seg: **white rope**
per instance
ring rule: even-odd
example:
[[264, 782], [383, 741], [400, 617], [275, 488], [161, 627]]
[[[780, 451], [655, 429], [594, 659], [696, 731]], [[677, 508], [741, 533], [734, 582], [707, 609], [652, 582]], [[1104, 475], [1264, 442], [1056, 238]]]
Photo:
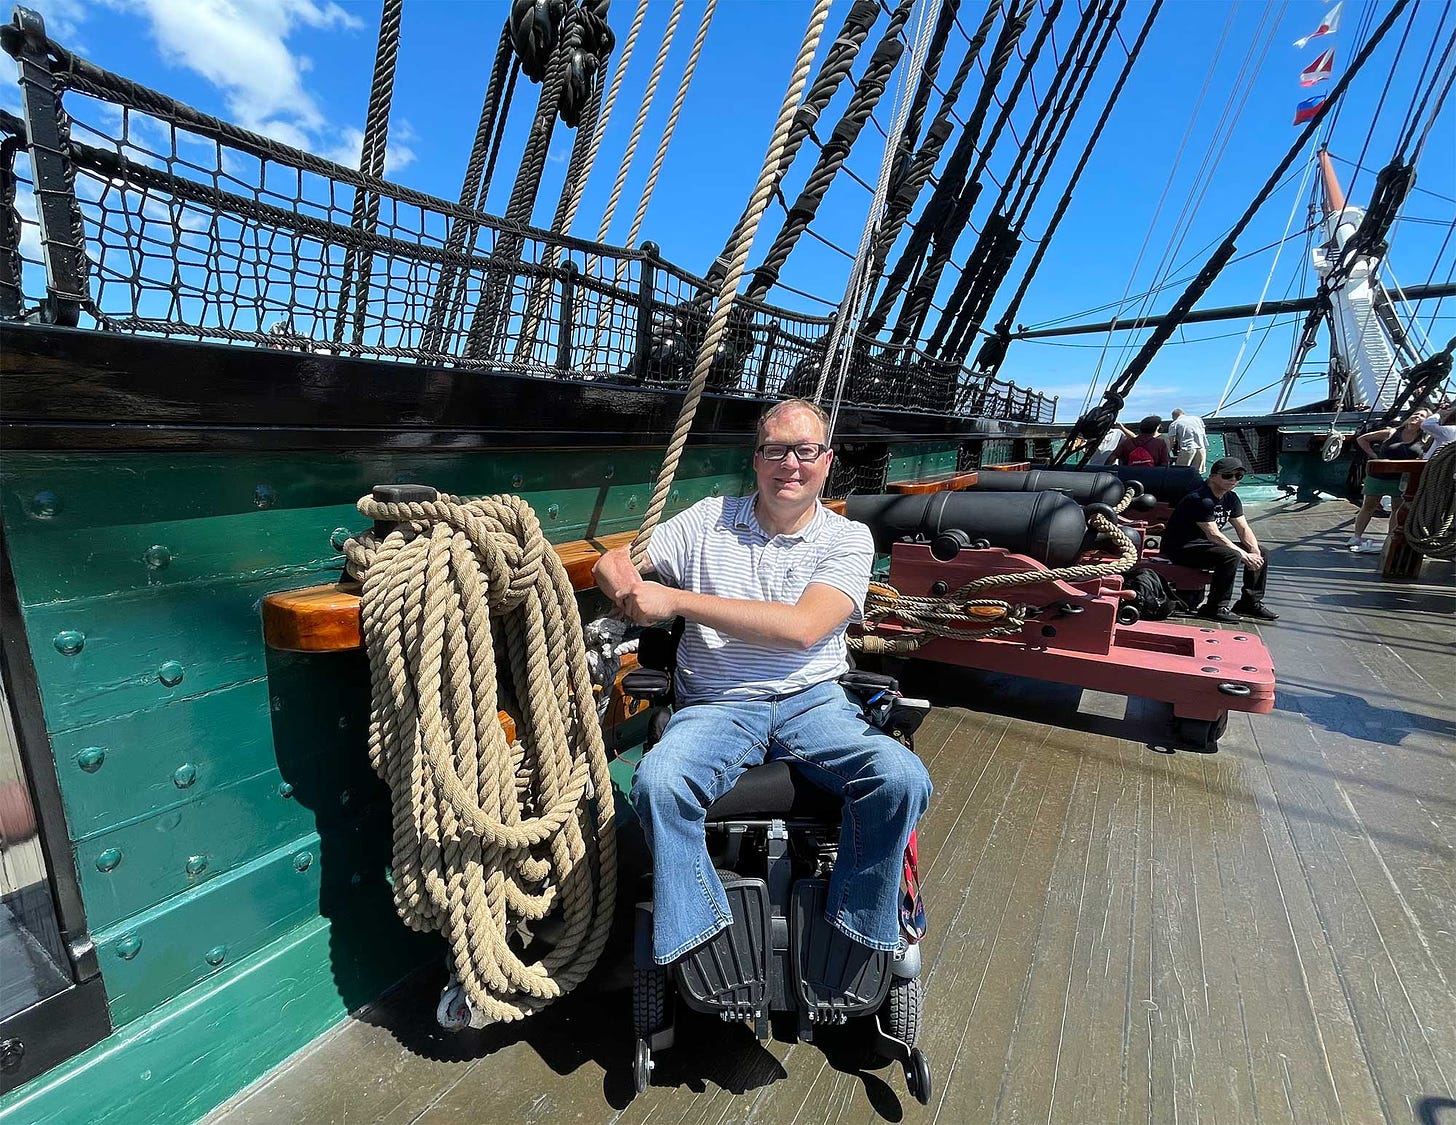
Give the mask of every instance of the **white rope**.
[[[887, 202], [890, 180], [896, 164], [900, 138], [908, 118], [915, 88], [924, 66], [932, 33], [941, 5], [941, 0], [924, 0], [920, 7], [911, 56], [903, 73], [891, 125], [887, 131], [878, 179], [844, 295], [833, 324], [813, 398], [816, 403], [823, 399], [831, 366], [837, 362], [839, 367], [829, 417], [827, 441], [832, 439], [846, 384], [855, 338], [873, 278], [870, 266], [873, 248], [877, 241]], [[850, 342], [839, 355], [844, 339]]]
[[717, 0], [707, 0], [696, 37], [689, 55], [677, 93], [666, 123], [626, 241], [626, 246], [635, 247], [651, 199], [700, 56], [715, 11]]
[[1211, 413], [1217, 415], [1227, 403], [1239, 377], [1239, 371], [1244, 355], [1255, 329], [1255, 325], [1272, 283], [1295, 218], [1304, 202], [1305, 194], [1310, 178], [1317, 163], [1315, 157], [1317, 142], [1312, 141], [1305, 171], [1302, 177], [1280, 241], [1276, 249], [1266, 280], [1224, 387], [1216, 406]]
[[684, 7], [684, 0], [675, 0], [643, 97], [642, 101], [607, 204], [597, 231], [596, 242], [605, 244], [617, 204], [620, 200], [651, 105]]

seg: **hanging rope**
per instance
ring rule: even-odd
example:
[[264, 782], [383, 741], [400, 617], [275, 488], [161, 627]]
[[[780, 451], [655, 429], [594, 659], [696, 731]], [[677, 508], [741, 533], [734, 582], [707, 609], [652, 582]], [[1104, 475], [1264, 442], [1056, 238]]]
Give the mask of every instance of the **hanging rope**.
[[[482, 105], [481, 113], [459, 196], [459, 207], [483, 212], [521, 64], [513, 50], [510, 24], [505, 24], [502, 29]], [[451, 223], [445, 246], [446, 255], [422, 339], [421, 351], [441, 352], [445, 324], [454, 324], [461, 308], [464, 285], [455, 286], [462, 273], [455, 264], [455, 258], [474, 242], [480, 224], [458, 218]]]
[[[1345, 91], [1411, 0], [1396, 0], [1384, 19], [1355, 58], [1236, 223], [1186, 290], [1159, 322], [1132, 361], [1104, 392], [1104, 403], [1083, 415], [1074, 425], [1071, 437], [1085, 438], [1089, 452], [1099, 445], [1140, 376], [1237, 251], [1236, 241], [1329, 113], [1339, 102]], [[1063, 466], [1071, 455], [1073, 443], [1070, 439], [1054, 456], [1051, 467]]]
[[[857, 54], [879, 14], [877, 0], [855, 0], [837, 36], [826, 52], [826, 57], [797, 112], [781, 157], [780, 177], [788, 170], [819, 117], [845, 79], [850, 75]], [[738, 244], [749, 217], [746, 209], [726, 241], [724, 251], [709, 269], [705, 279], [712, 285], [719, 285], [725, 272], [730, 248]]]
[[900, 0], [891, 16], [888, 24], [828, 141], [822, 145], [820, 155], [793, 205], [788, 208], [783, 224], [760, 265], [755, 269], [747, 290], [749, 300], [761, 301], [776, 282], [782, 268], [800, 237], [813, 220], [832, 182], [845, 163], [859, 135], [885, 90], [889, 79], [904, 51], [901, 33], [913, 10], [915, 0]]
[[[383, 537], [369, 531], [345, 543], [348, 572], [363, 583], [362, 624], [371, 667], [370, 762], [393, 792], [394, 896], [398, 912], [411, 928], [444, 934], [475, 1025], [525, 1018], [578, 985], [595, 965], [612, 925], [616, 888], [616, 848], [612, 792], [573, 587], [528, 505], [517, 496], [497, 496], [467, 501], [442, 494], [434, 503], [384, 503], [365, 496], [357, 505], [364, 517], [394, 524]], [[516, 929], [560, 913], [560, 940], [533, 960], [517, 951]], [[498, 720], [497, 659], [517, 692], [520, 737], [509, 745]]]
[[1061, 197], [1017, 289], [997, 323], [994, 337], [986, 341], [976, 359], [976, 367], [984, 374], [995, 375], [1004, 359], [1013, 323], [1032, 280], [1035, 276], [1051, 244], [1053, 237], [1069, 207], [1074, 192], [1119, 98], [1128, 77], [1161, 8], [1163, 0], [1155, 0], [1133, 45], [1128, 51], [1121, 70], [1075, 168], [1068, 180]]
[[707, 0], [695, 39], [647, 178], [626, 241], [626, 246], [635, 247], [678, 120], [695, 72], [716, 7], [717, 0]]
[[[362, 142], [359, 170], [362, 176], [375, 181], [383, 178], [389, 120], [401, 32], [403, 0], [384, 0], [380, 23], [376, 59]], [[340, 286], [340, 307], [336, 318], [333, 336], [335, 342], [342, 341], [347, 317], [345, 302], [352, 287], [354, 308], [352, 338], [355, 344], [362, 343], [372, 270], [372, 254], [359, 254], [352, 241], [346, 250]], [[380, 201], [377, 193], [359, 187], [355, 192], [351, 217], [351, 229], [357, 233], [373, 232], [377, 225]]]
[[1456, 442], [1447, 444], [1430, 457], [1420, 479], [1415, 496], [1410, 502], [1405, 524], [1405, 537], [1410, 544], [1427, 557], [1456, 561]]
[[939, 0], [927, 0], [921, 10], [908, 66], [901, 80], [900, 95], [896, 101], [890, 129], [886, 134], [878, 177], [843, 299], [837, 311], [825, 348], [824, 357], [814, 394], [814, 402], [822, 401], [831, 368], [837, 365], [838, 369], [825, 441], [832, 441], [846, 385], [862, 314], [872, 281], [871, 266], [895, 171], [901, 160], [904, 132], [908, 126], [934, 33], [931, 25], [938, 27]]
[[750, 198], [738, 238], [725, 255], [727, 267], [718, 290], [705, 337], [700, 347], [683, 405], [641, 527], [632, 544], [630, 557], [635, 566], [645, 557], [650, 538], [664, 510], [687, 439], [719, 347], [725, 335], [739, 282], [742, 278], [758, 224], [776, 190], [786, 167], [782, 160], [796, 112], [828, 14], [831, 0], [816, 0], [755, 188]]

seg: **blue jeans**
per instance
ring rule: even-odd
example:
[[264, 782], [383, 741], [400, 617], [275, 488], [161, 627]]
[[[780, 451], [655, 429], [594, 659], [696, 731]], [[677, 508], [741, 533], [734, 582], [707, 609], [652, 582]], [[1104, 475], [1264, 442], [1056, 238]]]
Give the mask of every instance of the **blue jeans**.
[[631, 797], [654, 860], [654, 960], [666, 965], [732, 923], [727, 897], [705, 847], [705, 812], [750, 766], [787, 758], [813, 783], [845, 798], [838, 857], [828, 889], [826, 919], [847, 936], [877, 950], [896, 950], [899, 941], [898, 902], [903, 853], [912, 829], [927, 807], [932, 788], [927, 771], [914, 752], [864, 722], [858, 704], [833, 680], [790, 695], [761, 700], [694, 704], [675, 712], [663, 737], [637, 767]]

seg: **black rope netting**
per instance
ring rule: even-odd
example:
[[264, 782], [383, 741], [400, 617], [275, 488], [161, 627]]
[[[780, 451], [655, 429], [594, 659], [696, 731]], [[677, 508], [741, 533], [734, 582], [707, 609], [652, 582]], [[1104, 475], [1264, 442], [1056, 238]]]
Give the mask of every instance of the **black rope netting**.
[[[34, 72], [52, 74], [59, 98], [27, 85], [25, 119], [0, 113], [0, 318], [54, 321], [46, 302], [68, 301], [82, 328], [475, 369], [506, 374], [679, 389], [685, 385], [707, 321], [709, 281], [659, 259], [654, 248], [623, 249], [535, 229], [366, 174], [218, 120], [79, 59], [43, 37], [38, 43], [5, 42]], [[859, 349], [846, 392], [847, 404], [939, 415], [957, 411], [957, 387], [966, 412], [1016, 421], [1051, 421], [1054, 400], [955, 368], [935, 368], [913, 353], [890, 356], [873, 344]], [[767, 399], [801, 392], [804, 376], [822, 368], [831, 320], [740, 298], [711, 380], [716, 393]], [[478, 193], [487, 173], [483, 164], [468, 175], [462, 199]], [[589, 116], [601, 76], [587, 74], [594, 85], [583, 106]], [[502, 101], [507, 84], [504, 66], [491, 101]], [[52, 142], [32, 142], [49, 120]], [[495, 133], [495, 111], [481, 127], [483, 136]], [[348, 309], [348, 331], [339, 332], [340, 309]]]

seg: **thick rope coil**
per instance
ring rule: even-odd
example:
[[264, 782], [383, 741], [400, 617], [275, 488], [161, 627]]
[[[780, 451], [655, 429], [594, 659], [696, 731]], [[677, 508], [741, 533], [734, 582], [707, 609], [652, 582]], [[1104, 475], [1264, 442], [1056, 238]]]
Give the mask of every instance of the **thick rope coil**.
[[[362, 618], [371, 671], [370, 762], [392, 791], [394, 832], [394, 893], [397, 910], [409, 927], [444, 934], [476, 1026], [524, 1018], [575, 987], [590, 973], [609, 935], [616, 893], [616, 847], [612, 791], [574, 591], [529, 505], [516, 496], [494, 496], [471, 500], [443, 495], [428, 503], [382, 503], [366, 496], [357, 503], [362, 516], [396, 525], [382, 539], [370, 531], [345, 543], [348, 571], [363, 583]], [[550, 915], [560, 915], [560, 938], [535, 960], [522, 955], [509, 938]], [[517, 695], [519, 741], [508, 744], [497, 717], [497, 660]]]
[[[941, 597], [906, 596], [885, 582], [872, 582], [866, 600], [864, 618], [868, 634], [850, 638], [850, 647], [866, 654], [908, 654], [932, 637], [975, 638], [1015, 635], [1045, 607], [1014, 604], [1001, 599], [976, 596], [1002, 588], [1056, 581], [1077, 582], [1125, 573], [1138, 563], [1138, 547], [1115, 522], [1100, 514], [1091, 515], [1088, 522], [1093, 530], [1112, 539], [1119, 552], [1117, 559], [1048, 570], [999, 573], [982, 576]], [[887, 638], [874, 636], [873, 628], [891, 617], [920, 634]], [[1124, 507], [1134, 494], [1130, 488], [1124, 496]]]
[[1449, 560], [1456, 559], [1456, 443], [1448, 443], [1430, 457], [1408, 510], [1404, 530], [1407, 541], [1423, 554], [1430, 557]]

